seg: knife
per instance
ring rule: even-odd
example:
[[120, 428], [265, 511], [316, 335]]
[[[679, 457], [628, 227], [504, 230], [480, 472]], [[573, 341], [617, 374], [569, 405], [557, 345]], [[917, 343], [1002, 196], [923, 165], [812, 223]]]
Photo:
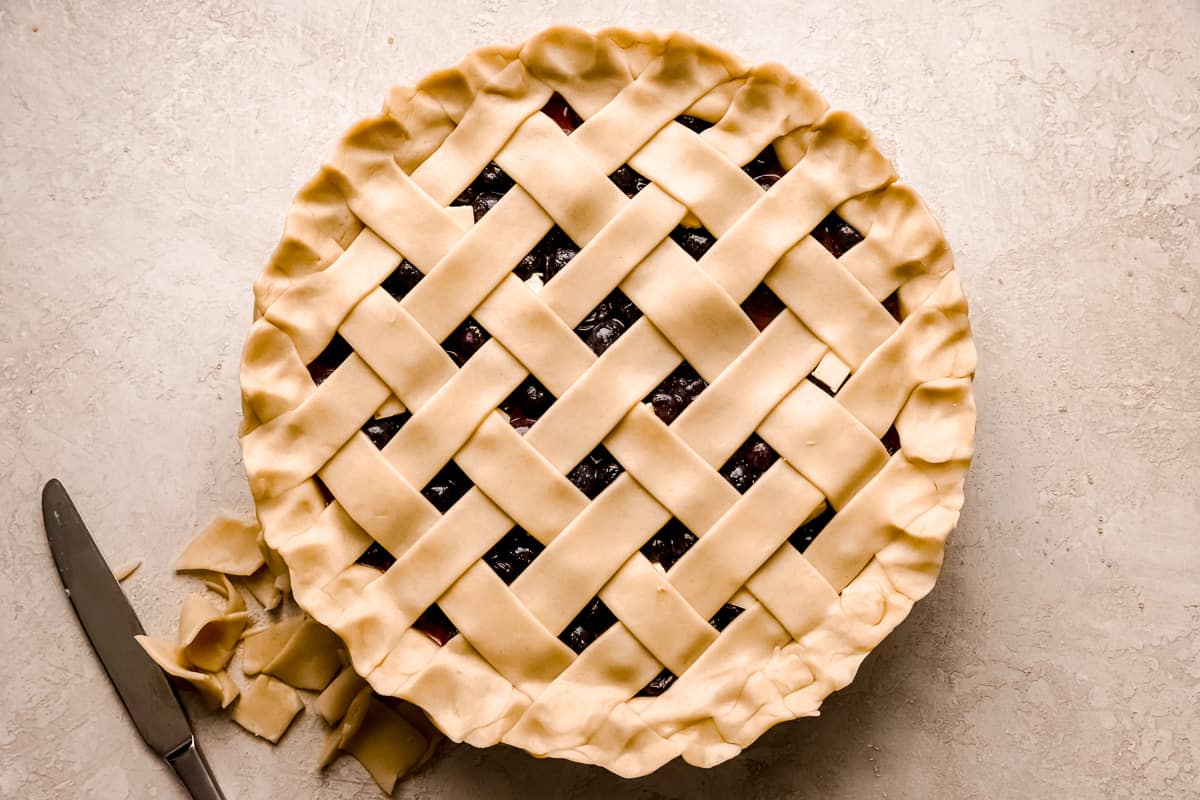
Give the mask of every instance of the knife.
[[168, 763], [194, 800], [225, 800], [193, 734], [187, 716], [166, 676], [133, 638], [145, 632], [61, 482], [54, 478], [45, 485], [42, 496], [43, 519], [50, 548], [67, 595], [95, 651], [145, 743]]

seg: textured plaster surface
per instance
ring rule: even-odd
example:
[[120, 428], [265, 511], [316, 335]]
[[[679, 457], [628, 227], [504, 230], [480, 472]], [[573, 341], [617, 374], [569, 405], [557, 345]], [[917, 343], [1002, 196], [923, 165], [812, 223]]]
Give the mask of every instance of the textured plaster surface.
[[[624, 782], [598, 769], [531, 758], [515, 750], [456, 747], [397, 791], [398, 797], [1099, 798], [1200, 797], [1200, 5], [1183, 2], [912, 1], [901, 4], [668, 2], [322, 2], [7, 2], [0, 3], [0, 762], [0, 798], [182, 798], [181, 790], [135, 736], [72, 616], [44, 544], [36, 497], [45, 478], [62, 477], [112, 563], [146, 559], [126, 587], [148, 630], [170, 632], [187, 584], [169, 565], [191, 533], [219, 510], [249, 508], [236, 445], [238, 356], [250, 313], [250, 284], [277, 239], [290, 198], [351, 122], [377, 109], [389, 84], [412, 81], [483, 43], [519, 40], [552, 21], [684, 28], [755, 61], [777, 60], [810, 79], [834, 104], [859, 114], [942, 220], [968, 290], [979, 352], [979, 452], [940, 584], [818, 717], [775, 728], [738, 759], [707, 772], [676, 763], [643, 780]], [[313, 769], [323, 727], [310, 711], [275, 748], [193, 707], [210, 760], [231, 797], [375, 798], [378, 791], [350, 758], [320, 776]]]

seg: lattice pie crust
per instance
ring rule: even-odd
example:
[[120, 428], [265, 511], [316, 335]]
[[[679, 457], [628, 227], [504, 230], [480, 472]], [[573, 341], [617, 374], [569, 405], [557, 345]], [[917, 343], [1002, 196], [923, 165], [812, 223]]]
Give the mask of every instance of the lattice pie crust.
[[[824, 697], [850, 682], [861, 661], [932, 587], [962, 501], [962, 482], [973, 448], [972, 348], [964, 296], [939, 227], [854, 117], [830, 108], [808, 84], [775, 65], [751, 66], [684, 35], [552, 28], [517, 47], [487, 47], [415, 86], [392, 89], [381, 114], [352, 127], [320, 174], [300, 191], [277, 250], [255, 286], [255, 317], [242, 362], [245, 465], [267, 543], [286, 561], [297, 602], [345, 640], [355, 667], [377, 691], [416, 702], [450, 738], [484, 746], [500, 742], [638, 777], [678, 756], [703, 767], [729, 759], [779, 721], [815, 714]], [[830, 246], [831, 224], [845, 236]]]

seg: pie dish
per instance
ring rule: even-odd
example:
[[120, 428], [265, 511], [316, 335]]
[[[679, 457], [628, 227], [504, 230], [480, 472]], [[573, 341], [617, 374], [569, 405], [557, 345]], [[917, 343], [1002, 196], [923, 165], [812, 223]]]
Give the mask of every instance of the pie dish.
[[452, 739], [485, 747], [503, 741], [534, 754], [597, 764], [623, 776], [642, 776], [676, 757], [707, 767], [731, 758], [777, 722], [815, 714], [825, 696], [850, 682], [862, 660], [934, 585], [973, 447], [975, 357], [963, 294], [942, 231], [912, 189], [902, 184], [861, 123], [777, 65], [752, 66], [685, 35], [556, 27], [519, 46], [481, 48], [450, 69], [390, 92], [381, 113], [354, 126], [294, 203], [281, 243], [254, 286], [255, 316], [242, 359], [243, 459], [266, 543], [286, 564], [297, 603], [344, 640], [354, 667], [378, 693], [415, 702]]

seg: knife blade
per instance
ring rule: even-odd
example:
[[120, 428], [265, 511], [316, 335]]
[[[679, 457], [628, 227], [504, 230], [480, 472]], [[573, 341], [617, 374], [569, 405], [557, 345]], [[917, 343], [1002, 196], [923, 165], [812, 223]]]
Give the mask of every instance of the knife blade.
[[194, 738], [190, 723], [167, 677], [133, 638], [145, 631], [61, 482], [54, 478], [45, 485], [42, 496], [43, 519], [49, 545], [64, 588], [88, 638], [142, 738], [154, 752], [168, 762], [195, 800], [225, 800]]

